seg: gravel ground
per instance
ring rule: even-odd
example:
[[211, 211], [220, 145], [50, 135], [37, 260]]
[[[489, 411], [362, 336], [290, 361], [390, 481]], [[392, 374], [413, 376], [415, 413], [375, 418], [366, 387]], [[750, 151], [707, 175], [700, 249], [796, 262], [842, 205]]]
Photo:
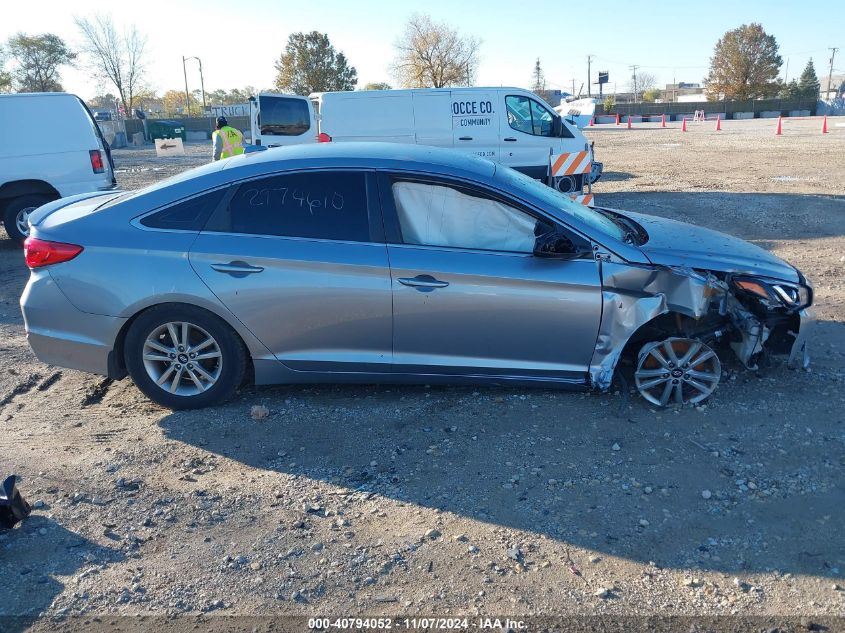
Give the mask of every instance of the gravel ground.
[[[17, 303], [27, 276], [19, 250], [0, 238], [0, 473], [18, 473], [22, 492], [37, 507], [28, 521], [0, 535], [0, 615], [102, 616], [124, 614], [477, 615], [667, 614], [684, 615], [757, 614], [817, 618], [845, 613], [845, 492], [845, 390], [845, 127], [834, 122], [825, 137], [816, 118], [785, 121], [783, 137], [776, 137], [772, 120], [690, 125], [689, 133], [642, 124], [632, 131], [606, 126], [587, 129], [606, 174], [594, 189], [599, 203], [693, 222], [750, 239], [800, 267], [815, 284], [819, 325], [811, 371], [791, 372], [778, 362], [756, 374], [730, 366], [713, 400], [699, 408], [658, 412], [628, 393], [583, 395], [535, 389], [348, 386], [244, 388], [233, 402], [210, 410], [172, 413], [148, 402], [127, 380], [119, 382], [39, 364], [28, 348]], [[150, 149], [115, 150], [120, 186], [135, 188], [208, 160], [209, 146], [188, 144], [185, 158], [156, 159]], [[267, 417], [250, 415], [254, 406], [266, 407]]]

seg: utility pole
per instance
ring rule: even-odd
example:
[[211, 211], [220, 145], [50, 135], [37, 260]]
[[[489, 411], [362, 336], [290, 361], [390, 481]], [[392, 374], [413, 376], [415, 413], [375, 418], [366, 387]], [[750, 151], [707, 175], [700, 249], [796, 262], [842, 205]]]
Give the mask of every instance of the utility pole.
[[637, 65], [633, 65], [629, 67], [633, 73], [633, 81], [634, 101], [635, 103], [639, 101], [637, 86], [636, 70], [640, 67]]
[[591, 97], [591, 62], [595, 55], [587, 55], [587, 79], [588, 97]]
[[830, 62], [828, 83], [828, 87], [826, 95], [829, 99], [831, 88], [832, 78], [832, 74], [834, 59], [835, 55], [839, 48], [834, 47], [830, 47], [831, 53]]

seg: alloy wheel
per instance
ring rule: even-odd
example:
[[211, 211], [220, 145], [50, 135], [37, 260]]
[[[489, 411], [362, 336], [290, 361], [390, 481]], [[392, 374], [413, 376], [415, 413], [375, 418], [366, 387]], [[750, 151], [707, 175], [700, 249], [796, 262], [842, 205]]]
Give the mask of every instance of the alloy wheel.
[[635, 383], [640, 394], [648, 401], [659, 406], [694, 404], [703, 401], [715, 391], [721, 376], [721, 366], [717, 355], [710, 347], [698, 340], [683, 338], [669, 338], [663, 341], [647, 343], [640, 351], [635, 376]]
[[27, 237], [29, 233], [29, 214], [38, 207], [27, 207], [19, 211], [15, 219], [16, 229], [25, 237]]
[[154, 383], [164, 391], [181, 396], [192, 396], [205, 392], [215, 384], [221, 375], [223, 358], [219, 344], [206, 330], [190, 322], [181, 321], [165, 323], [155, 328], [145, 339], [142, 353], [145, 370]]

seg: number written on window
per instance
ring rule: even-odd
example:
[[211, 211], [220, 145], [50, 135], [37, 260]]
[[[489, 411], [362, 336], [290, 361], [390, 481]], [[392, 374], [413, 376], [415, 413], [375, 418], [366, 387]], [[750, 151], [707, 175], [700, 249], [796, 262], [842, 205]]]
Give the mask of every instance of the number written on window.
[[354, 241], [369, 241], [369, 223], [364, 173], [319, 171], [268, 177], [242, 184], [231, 198], [228, 209], [228, 225], [225, 230], [237, 233]]

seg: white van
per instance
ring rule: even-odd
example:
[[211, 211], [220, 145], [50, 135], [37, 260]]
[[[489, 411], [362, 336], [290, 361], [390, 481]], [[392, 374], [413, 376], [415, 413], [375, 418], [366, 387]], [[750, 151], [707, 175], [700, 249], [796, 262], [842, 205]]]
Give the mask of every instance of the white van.
[[[565, 193], [579, 193], [601, 175], [602, 165], [593, 161], [593, 148], [576, 126], [566, 121], [537, 95], [521, 88], [445, 88], [427, 89], [314, 93], [308, 98], [291, 95], [263, 93], [250, 100], [252, 138], [256, 144], [272, 147], [314, 142], [375, 141], [430, 145], [457, 149], [501, 163], [554, 186]], [[552, 176], [550, 168], [552, 155], [584, 153], [592, 165], [590, 173]]]
[[76, 194], [112, 189], [116, 186], [110, 149], [87, 106], [75, 95], [64, 93], [30, 93], [0, 96], [0, 138], [7, 140], [0, 148], [0, 212], [9, 238], [22, 242], [28, 232], [28, 216], [31, 211], [51, 200]]

